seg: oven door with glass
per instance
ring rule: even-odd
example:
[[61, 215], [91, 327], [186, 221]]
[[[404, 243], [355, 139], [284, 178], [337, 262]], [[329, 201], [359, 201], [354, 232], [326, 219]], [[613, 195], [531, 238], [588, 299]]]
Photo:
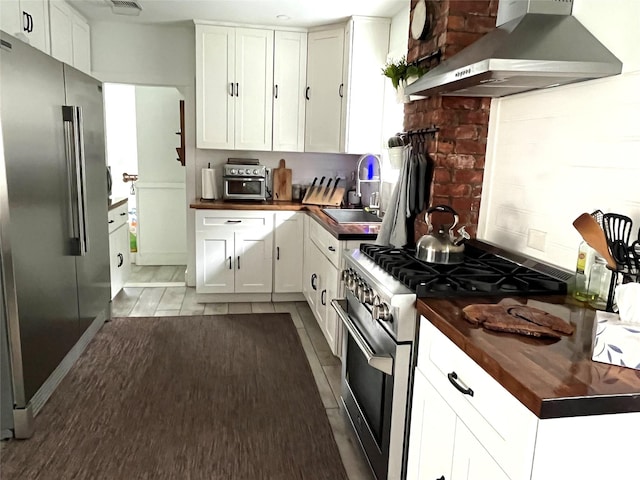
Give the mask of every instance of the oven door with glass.
[[377, 480], [400, 479], [402, 470], [408, 384], [410, 377], [410, 367], [411, 345], [397, 344], [381, 324], [373, 320], [369, 308], [358, 301], [348, 290], [346, 300], [333, 300], [332, 304], [344, 326], [342, 369], [342, 399], [346, 412]]
[[258, 200], [262, 201], [266, 199], [266, 183], [264, 177], [244, 177], [224, 176], [224, 187], [223, 198], [231, 200]]

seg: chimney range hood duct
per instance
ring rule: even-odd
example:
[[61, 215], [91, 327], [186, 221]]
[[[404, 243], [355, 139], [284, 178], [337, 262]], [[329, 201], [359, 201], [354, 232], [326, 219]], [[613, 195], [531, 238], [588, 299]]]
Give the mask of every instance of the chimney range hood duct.
[[424, 96], [442, 95], [476, 97], [500, 97], [523, 92], [579, 82], [619, 74], [623, 64], [591, 34], [575, 17], [571, 16], [572, 1], [560, 0], [501, 0], [498, 12], [497, 28], [449, 59], [439, 65], [405, 88], [405, 94]]

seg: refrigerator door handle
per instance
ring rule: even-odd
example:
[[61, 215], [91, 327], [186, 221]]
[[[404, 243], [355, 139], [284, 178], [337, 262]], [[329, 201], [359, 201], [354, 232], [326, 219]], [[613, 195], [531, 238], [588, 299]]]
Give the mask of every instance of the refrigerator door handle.
[[73, 242], [72, 249], [72, 255], [83, 256], [87, 254], [86, 209], [86, 197], [85, 164], [82, 128], [82, 115], [80, 107], [68, 106], [62, 106], [65, 134], [67, 162], [72, 176], [69, 181], [70, 190], [69, 195], [71, 207], [71, 234]]

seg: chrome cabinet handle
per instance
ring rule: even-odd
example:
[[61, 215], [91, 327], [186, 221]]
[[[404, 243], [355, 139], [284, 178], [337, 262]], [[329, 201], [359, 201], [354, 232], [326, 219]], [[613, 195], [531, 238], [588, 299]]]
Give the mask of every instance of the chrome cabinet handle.
[[451, 384], [458, 390], [462, 393], [470, 396], [474, 396], [474, 393], [472, 389], [468, 387], [464, 386], [459, 383], [457, 374], [455, 371], [451, 371], [453, 372], [447, 374], [447, 376]]
[[366, 358], [368, 365], [388, 375], [393, 375], [393, 359], [389, 354], [376, 355], [352, 321], [342, 306], [343, 302], [346, 306], [346, 300], [333, 299], [331, 304], [335, 311], [362, 353]]

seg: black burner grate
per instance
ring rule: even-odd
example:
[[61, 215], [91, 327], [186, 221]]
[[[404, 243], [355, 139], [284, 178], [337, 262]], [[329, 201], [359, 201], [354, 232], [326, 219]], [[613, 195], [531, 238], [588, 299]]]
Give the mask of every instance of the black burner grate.
[[564, 281], [534, 270], [471, 245], [465, 246], [465, 260], [462, 264], [448, 265], [424, 263], [415, 258], [414, 251], [409, 249], [401, 249], [371, 244], [362, 244], [360, 250], [384, 270], [414, 292], [419, 297], [448, 297], [470, 295], [494, 295], [499, 296], [518, 295], [567, 294], [567, 285]]

